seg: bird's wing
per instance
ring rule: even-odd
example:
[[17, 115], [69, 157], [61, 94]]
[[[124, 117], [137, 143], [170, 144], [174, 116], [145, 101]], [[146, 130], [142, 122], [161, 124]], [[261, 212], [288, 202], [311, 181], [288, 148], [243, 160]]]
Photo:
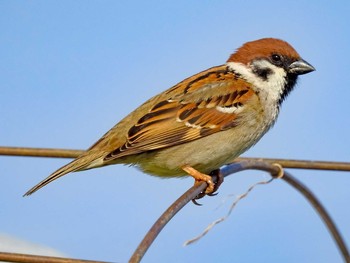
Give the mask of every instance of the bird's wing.
[[155, 104], [149, 111], [136, 121], [134, 125], [128, 130], [126, 142], [123, 145], [112, 151], [103, 160], [108, 162], [121, 157], [173, 146], [196, 140], [208, 135], [235, 127], [240, 122], [240, 114], [244, 109], [245, 105], [255, 94], [250, 85], [237, 74], [231, 71], [225, 66], [218, 66], [202, 72], [187, 79], [165, 92], [169, 96]]

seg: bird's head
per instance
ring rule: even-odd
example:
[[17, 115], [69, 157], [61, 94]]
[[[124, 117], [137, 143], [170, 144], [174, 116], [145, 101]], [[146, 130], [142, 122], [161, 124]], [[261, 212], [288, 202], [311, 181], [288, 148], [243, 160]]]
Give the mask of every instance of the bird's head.
[[[264, 38], [255, 41], [247, 42], [228, 58], [228, 63], [232, 62], [241, 64], [248, 68], [259, 81], [261, 83], [265, 82], [274, 85], [266, 85], [269, 86], [280, 86], [282, 87], [279, 93], [279, 102], [282, 102], [292, 89], [296, 83], [298, 75], [306, 74], [315, 70], [313, 66], [301, 58], [295, 49], [289, 44], [283, 40], [272, 38]], [[276, 85], [273, 83], [278, 82]]]

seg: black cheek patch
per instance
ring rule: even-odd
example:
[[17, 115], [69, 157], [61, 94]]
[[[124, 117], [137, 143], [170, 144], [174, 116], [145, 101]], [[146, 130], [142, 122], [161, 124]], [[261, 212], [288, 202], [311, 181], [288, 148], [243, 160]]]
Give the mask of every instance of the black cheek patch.
[[269, 78], [268, 77], [272, 72], [272, 70], [268, 68], [255, 68], [253, 72], [260, 78], [265, 81]]

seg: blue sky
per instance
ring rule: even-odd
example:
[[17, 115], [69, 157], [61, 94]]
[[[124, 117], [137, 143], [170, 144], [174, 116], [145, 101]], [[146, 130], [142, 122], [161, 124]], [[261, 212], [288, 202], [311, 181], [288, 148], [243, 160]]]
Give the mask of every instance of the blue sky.
[[[62, 1], [0, 1], [0, 145], [83, 149], [87, 148], [123, 117], [147, 99], [189, 76], [212, 66], [224, 63], [230, 54], [244, 42], [264, 37], [278, 37], [290, 42], [317, 71], [301, 77], [297, 87], [284, 104], [277, 125], [255, 146], [243, 156], [341, 161], [350, 161], [349, 141], [350, 125], [349, 111], [350, 83], [349, 65], [350, 51], [349, 17], [350, 5], [348, 1], [296, 1], [287, 2], [273, 1]], [[51, 184], [32, 196], [23, 199], [22, 194], [32, 186], [69, 160], [62, 159], [0, 157], [1, 170], [0, 215], [0, 234], [52, 248], [74, 258], [126, 262], [156, 218], [181, 194], [194, 183], [191, 178], [163, 180], [143, 174], [136, 169], [122, 166], [112, 166], [69, 175]], [[340, 262], [341, 258], [328, 232], [313, 210], [301, 196], [282, 181], [259, 187], [237, 206], [229, 219], [215, 228], [203, 239], [191, 246], [183, 247], [183, 242], [199, 234], [209, 223], [226, 214], [232, 199], [217, 209], [229, 194], [241, 194], [252, 184], [268, 177], [258, 172], [243, 172], [228, 178], [216, 197], [202, 199], [203, 206], [187, 205], [166, 227], [144, 258], [144, 262]], [[309, 186], [322, 201], [335, 220], [350, 245], [349, 173], [291, 170], [293, 174]]]

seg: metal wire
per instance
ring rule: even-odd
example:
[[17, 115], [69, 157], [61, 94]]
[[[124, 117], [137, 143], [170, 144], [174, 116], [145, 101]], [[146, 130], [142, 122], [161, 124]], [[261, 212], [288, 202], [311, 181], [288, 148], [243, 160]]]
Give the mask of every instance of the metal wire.
[[[341, 171], [350, 171], [350, 162], [337, 162], [319, 161], [303, 160], [281, 159], [259, 158], [238, 158], [234, 161], [244, 161], [251, 160], [262, 161], [270, 163], [278, 163], [285, 168], [298, 169], [328, 170]], [[43, 148], [17, 147], [0, 147], [0, 155], [9, 156], [17, 156], [38, 157], [61, 158], [75, 158], [84, 152], [83, 150], [65, 149]]]

